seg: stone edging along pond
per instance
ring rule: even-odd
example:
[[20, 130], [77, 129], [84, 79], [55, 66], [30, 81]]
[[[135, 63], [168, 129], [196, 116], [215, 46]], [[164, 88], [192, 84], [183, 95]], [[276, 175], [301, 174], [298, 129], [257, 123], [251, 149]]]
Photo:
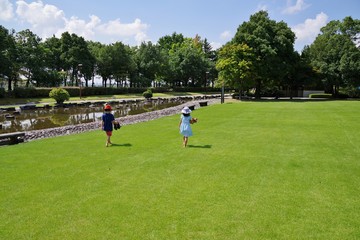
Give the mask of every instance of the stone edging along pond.
[[[200, 107], [199, 102], [203, 102], [205, 101], [209, 104], [219, 103], [221, 101], [218, 99], [207, 99], [203, 100], [187, 102], [183, 104], [165, 109], [149, 112], [144, 113], [136, 115], [131, 115], [115, 119], [118, 120], [122, 126], [153, 120], [159, 118], [176, 114], [180, 114], [181, 109], [185, 106], [195, 106], [195, 109]], [[38, 139], [48, 138], [53, 137], [67, 135], [80, 133], [88, 131], [100, 129], [100, 120], [95, 122], [88, 123], [52, 128], [48, 129], [36, 130], [25, 132], [25, 141], [30, 141]]]

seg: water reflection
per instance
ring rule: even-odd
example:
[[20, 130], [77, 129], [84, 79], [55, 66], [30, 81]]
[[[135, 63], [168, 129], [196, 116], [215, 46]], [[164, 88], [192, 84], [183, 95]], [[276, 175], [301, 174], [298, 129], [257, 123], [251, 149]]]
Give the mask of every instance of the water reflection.
[[[0, 123], [2, 126], [0, 133], [4, 133], [20, 131], [26, 131], [37, 130], [62, 126], [93, 122], [101, 120], [101, 117], [103, 113], [103, 104], [87, 104], [89, 105], [77, 106], [71, 106], [63, 108], [36, 109], [32, 110], [21, 110], [20, 114], [16, 114], [5, 112], [0, 113]], [[160, 101], [156, 100], [147, 102], [146, 101], [130, 103], [111, 103], [113, 109], [113, 113], [116, 119], [117, 118], [129, 115], [134, 115], [142, 113], [167, 108], [181, 104], [185, 101], [175, 101], [162, 100]], [[12, 114], [11, 118], [7, 115]]]

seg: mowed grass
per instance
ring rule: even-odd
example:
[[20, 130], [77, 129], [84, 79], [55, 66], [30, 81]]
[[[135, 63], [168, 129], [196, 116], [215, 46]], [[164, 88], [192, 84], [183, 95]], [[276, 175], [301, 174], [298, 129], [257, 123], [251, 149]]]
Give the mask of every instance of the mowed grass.
[[148, 122], [125, 126], [114, 132], [112, 140], [115, 144], [111, 147], [105, 148], [105, 134], [99, 130], [81, 134], [41, 140], [0, 148], [0, 239], [222, 239], [360, 239], [360, 101], [329, 101], [325, 102], [244, 102], [213, 105], [196, 110], [191, 114], [200, 120], [193, 126], [194, 136], [189, 139], [189, 148], [183, 148], [178, 129], [179, 115], [171, 116]]

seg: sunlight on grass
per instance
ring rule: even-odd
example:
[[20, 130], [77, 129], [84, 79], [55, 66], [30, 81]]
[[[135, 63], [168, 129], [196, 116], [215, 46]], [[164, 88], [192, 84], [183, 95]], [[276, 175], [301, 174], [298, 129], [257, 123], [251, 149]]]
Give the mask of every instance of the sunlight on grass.
[[1, 147], [0, 173], [2, 177], [0, 201], [0, 239], [209, 239], [356, 239], [360, 237], [360, 202], [359, 198], [360, 186], [360, 141], [359, 104], [355, 101], [331, 101], [327, 102], [244, 102], [213, 105], [193, 111], [192, 115], [200, 120], [193, 126], [194, 136], [189, 139], [189, 148], [183, 148], [178, 130], [179, 115], [123, 127], [113, 135], [114, 146], [105, 148], [105, 134], [99, 130], [75, 135], [40, 140], [12, 146]]

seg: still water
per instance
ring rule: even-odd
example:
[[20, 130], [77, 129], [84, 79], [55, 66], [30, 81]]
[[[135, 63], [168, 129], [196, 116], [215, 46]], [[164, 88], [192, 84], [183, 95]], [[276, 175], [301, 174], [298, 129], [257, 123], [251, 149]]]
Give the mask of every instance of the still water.
[[[27, 131], [58, 127], [62, 126], [93, 122], [96, 121], [100, 121], [103, 113], [103, 103], [97, 104], [92, 104], [81, 106], [71, 106], [63, 108], [61, 107], [57, 108], [26, 110], [20, 110], [15, 113], [3, 112], [0, 113], [0, 123], [2, 126], [0, 129], [0, 133], [6, 133], [20, 131]], [[148, 102], [144, 101], [131, 103], [112, 103], [113, 113], [116, 118], [148, 112], [163, 109], [182, 104], [182, 101], [158, 101], [156, 100]]]

